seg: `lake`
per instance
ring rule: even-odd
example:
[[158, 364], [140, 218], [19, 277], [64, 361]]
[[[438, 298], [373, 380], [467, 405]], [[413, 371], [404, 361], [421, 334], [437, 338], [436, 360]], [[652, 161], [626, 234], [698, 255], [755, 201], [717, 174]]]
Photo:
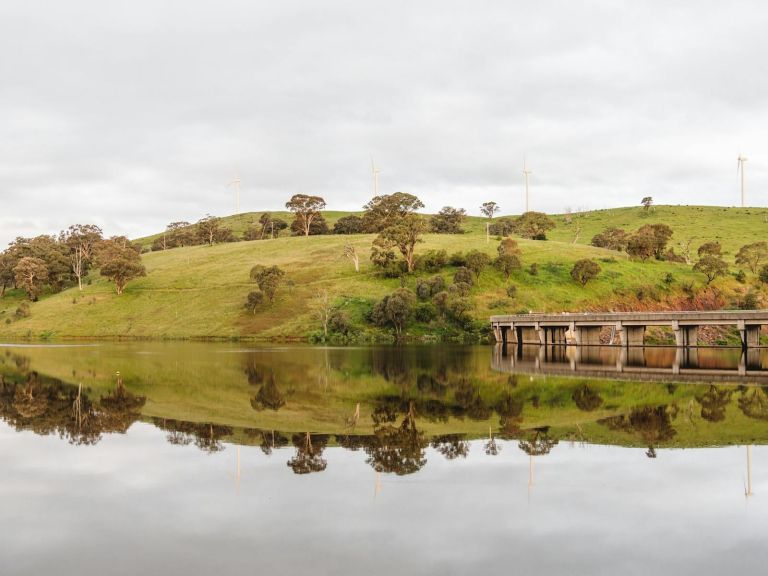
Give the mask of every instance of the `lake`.
[[78, 574], [221, 574], [237, 572], [288, 574], [464, 574], [476, 570], [530, 574], [763, 574], [768, 557], [764, 531], [768, 518], [768, 350], [704, 349], [699, 350], [538, 347], [504, 350], [499, 347], [449, 345], [336, 348], [226, 343], [128, 343], [0, 346], [0, 575]]

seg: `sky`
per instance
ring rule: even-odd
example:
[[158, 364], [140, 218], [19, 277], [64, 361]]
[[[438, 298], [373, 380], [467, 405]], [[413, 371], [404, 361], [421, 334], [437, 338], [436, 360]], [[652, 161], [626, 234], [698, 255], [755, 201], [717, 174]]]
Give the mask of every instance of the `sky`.
[[729, 2], [512, 1], [282, 0], [278, 2], [178, 0], [174, 1], [4, 0], [0, 4], [0, 247], [16, 237], [56, 232], [74, 223], [96, 223], [107, 233], [136, 237], [163, 229], [168, 222], [235, 213], [235, 196], [228, 184], [237, 174], [242, 182], [241, 211], [279, 209], [293, 193], [322, 195], [331, 209], [358, 210], [372, 196], [371, 155], [380, 169], [380, 193], [403, 191], [419, 195], [430, 212], [451, 204], [478, 215], [481, 202], [495, 200], [506, 214], [524, 211], [523, 157], [531, 171], [531, 209], [550, 212], [635, 205], [648, 194], [661, 204], [738, 205], [737, 155], [746, 155], [747, 205], [764, 207], [768, 201], [768, 4], [759, 1]]

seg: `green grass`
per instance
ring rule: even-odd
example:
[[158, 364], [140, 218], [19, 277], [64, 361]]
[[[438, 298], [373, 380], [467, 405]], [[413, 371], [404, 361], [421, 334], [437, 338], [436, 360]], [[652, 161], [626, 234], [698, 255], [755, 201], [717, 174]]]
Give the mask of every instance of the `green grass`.
[[[112, 285], [94, 274], [81, 294], [76, 288], [45, 297], [31, 305], [31, 317], [18, 320], [13, 315], [24, 295], [14, 290], [0, 300], [0, 339], [92, 337], [165, 338], [301, 338], [320, 329], [308, 306], [313, 296], [325, 288], [358, 320], [371, 303], [399, 286], [399, 280], [378, 277], [368, 258], [373, 235], [286, 237], [271, 240], [182, 248], [144, 254], [148, 276], [131, 282], [122, 296], [117, 296]], [[595, 233], [611, 225], [634, 229], [645, 223], [665, 222], [675, 230], [674, 245], [678, 238], [696, 235], [699, 241], [721, 240], [730, 259], [739, 245], [765, 237], [767, 210], [687, 207], [658, 207], [648, 214], [637, 208], [598, 211], [577, 215], [569, 225], [560, 216], [548, 242], [520, 240], [524, 268], [511, 277], [518, 290], [515, 299], [506, 297], [507, 281], [494, 269], [484, 271], [472, 292], [475, 320], [483, 322], [492, 314], [522, 311], [579, 311], [587, 309], [609, 309], [624, 301], [638, 307], [659, 305], [653, 298], [637, 303], [631, 295], [640, 288], [663, 300], [680, 296], [682, 284], [694, 282], [701, 287], [705, 279], [686, 265], [653, 261], [642, 263], [627, 259], [626, 255], [585, 245]], [[256, 264], [278, 265], [287, 271], [286, 281], [273, 304], [262, 307], [254, 316], [243, 308], [247, 293], [256, 287], [249, 280], [249, 269]], [[416, 252], [443, 248], [449, 253], [479, 249], [495, 257], [497, 241], [486, 242], [484, 219], [468, 218], [465, 235], [426, 235]], [[580, 258], [597, 258], [602, 269], [599, 278], [582, 288], [569, 277], [572, 264]], [[344, 242], [352, 242], [360, 254], [361, 270], [358, 274], [341, 254]], [[225, 219], [238, 233], [259, 216], [255, 212]], [[730, 278], [720, 278], [714, 284], [728, 294], [744, 289]], [[330, 224], [345, 213], [330, 212], [325, 214]], [[430, 333], [430, 327], [411, 327], [413, 334]], [[572, 244], [575, 226], [582, 226], [578, 244]], [[534, 277], [527, 271], [532, 263], [538, 264], [539, 274]], [[414, 287], [417, 277], [408, 277], [407, 285]], [[669, 286], [663, 280], [670, 273], [674, 280]], [[441, 272], [449, 279], [454, 271], [450, 268]]]

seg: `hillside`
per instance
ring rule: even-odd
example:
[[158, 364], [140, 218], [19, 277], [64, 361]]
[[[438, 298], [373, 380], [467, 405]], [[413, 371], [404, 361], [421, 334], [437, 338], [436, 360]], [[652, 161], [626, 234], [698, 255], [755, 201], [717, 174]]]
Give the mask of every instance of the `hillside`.
[[[75, 288], [46, 297], [31, 305], [31, 317], [16, 320], [13, 315], [24, 295], [14, 290], [0, 300], [0, 338], [130, 337], [135, 338], [302, 338], [320, 329], [307, 304], [320, 290], [327, 289], [339, 307], [348, 311], [353, 322], [373, 337], [383, 331], [368, 327], [362, 317], [375, 301], [399, 287], [400, 280], [379, 277], [368, 259], [373, 235], [332, 236], [282, 237], [278, 239], [181, 248], [143, 254], [148, 276], [131, 282], [122, 296], [116, 296], [112, 285], [93, 273], [82, 294]], [[586, 246], [593, 235], [611, 225], [633, 230], [646, 223], [664, 222], [674, 228], [673, 247], [679, 239], [695, 236], [694, 247], [708, 240], [720, 240], [730, 262], [739, 245], [765, 238], [767, 210], [661, 206], [646, 214], [639, 207], [574, 214], [570, 223], [556, 215], [557, 224], [548, 241], [521, 240], [523, 269], [513, 273], [509, 283], [494, 268], [485, 269], [471, 292], [474, 309], [470, 312], [479, 327], [493, 313], [520, 311], [554, 311], [613, 308], [617, 306], [663, 306], [683, 298], [683, 287], [701, 289], [705, 279], [689, 266], [667, 262], [629, 260], [625, 254]], [[463, 235], [426, 235], [416, 253], [443, 249], [450, 253], [478, 249], [495, 257], [498, 240], [486, 242], [483, 219], [469, 218]], [[288, 273], [273, 305], [265, 305], [254, 315], [244, 309], [247, 294], [255, 288], [248, 274], [254, 264], [278, 265]], [[568, 275], [574, 262], [582, 258], [597, 259], [602, 269], [598, 278], [583, 288]], [[730, 277], [717, 279], [714, 284], [732, 300], [747, 289]], [[259, 217], [254, 213], [228, 217], [224, 221], [238, 233]], [[359, 274], [341, 254], [345, 242], [352, 242], [361, 256]], [[425, 323], [408, 328], [412, 335], [442, 334], [440, 330]], [[417, 278], [432, 275], [423, 273], [406, 278], [406, 287], [414, 288]], [[456, 268], [448, 267], [439, 272], [449, 283]], [[507, 296], [506, 287], [510, 282], [518, 288], [514, 299]], [[345, 213], [324, 213], [330, 224]], [[577, 245], [571, 244], [577, 227], [581, 228]], [[528, 268], [535, 263], [539, 273], [533, 276]]]

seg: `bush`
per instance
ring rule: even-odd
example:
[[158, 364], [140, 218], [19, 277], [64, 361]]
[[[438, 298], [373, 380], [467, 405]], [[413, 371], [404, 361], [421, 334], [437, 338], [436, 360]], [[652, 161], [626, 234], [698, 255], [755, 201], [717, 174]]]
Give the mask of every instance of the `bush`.
[[597, 277], [601, 270], [600, 266], [594, 260], [588, 259], [581, 259], [576, 262], [573, 267], [570, 274], [572, 278], [582, 286], [584, 286], [591, 280]]
[[517, 286], [515, 285], [509, 285], [506, 290], [507, 296], [511, 298], [515, 298], [517, 295]]
[[464, 282], [458, 282], [449, 287], [449, 291], [453, 294], [463, 297], [469, 296], [471, 289], [471, 284]]
[[350, 215], [339, 218], [333, 226], [333, 234], [358, 234], [363, 233], [363, 223], [362, 218], [354, 215]]
[[466, 259], [465, 255], [461, 252], [455, 252], [450, 256], [449, 261], [449, 265], [457, 267], [464, 267], [466, 264]]
[[513, 254], [503, 253], [498, 256], [494, 262], [494, 266], [504, 275], [505, 279], [509, 279], [512, 272], [520, 269], [522, 265], [518, 256]]
[[14, 315], [16, 319], [21, 319], [29, 317], [31, 314], [30, 307], [28, 302], [22, 302], [17, 308]]
[[512, 233], [514, 226], [513, 220], [507, 217], [503, 217], [495, 220], [489, 227], [489, 232], [491, 235], [504, 237], [508, 236]]
[[740, 283], [742, 284], [746, 283], [746, 275], [744, 271], [740, 270], [734, 274], [734, 278]]
[[437, 275], [432, 277], [428, 279], [430, 286], [432, 296], [444, 290], [446, 286], [445, 279], [441, 276]]
[[489, 302], [488, 308], [493, 310], [506, 308], [509, 304], [509, 301], [506, 299], [499, 299]]
[[464, 267], [460, 267], [454, 275], [453, 280], [454, 284], [465, 283], [471, 286], [473, 283], [473, 277], [471, 272], [468, 268]]
[[478, 279], [483, 269], [487, 267], [491, 262], [490, 256], [483, 252], [476, 250], [471, 250], [466, 257], [466, 267], [474, 273]]
[[759, 280], [764, 283], [768, 283], [768, 264], [763, 266], [760, 270], [759, 275]]
[[668, 286], [674, 284], [675, 280], [675, 278], [673, 274], [669, 272], [668, 272], [663, 279], [663, 283]]
[[529, 268], [529, 274], [532, 276], [537, 276], [539, 271], [538, 264], [536, 263], [532, 263]]
[[739, 308], [743, 310], [754, 310], [759, 309], [759, 300], [756, 293], [751, 290], [745, 294], [743, 299], [739, 304]]
[[466, 325], [470, 320], [469, 313], [472, 308], [472, 303], [466, 297], [453, 297], [448, 300], [446, 310], [449, 318], [460, 325]]
[[348, 335], [354, 331], [349, 315], [346, 311], [336, 310], [330, 315], [328, 327], [331, 333], [339, 334], [344, 336]]
[[438, 272], [448, 265], [448, 256], [446, 250], [430, 250], [416, 257], [414, 264], [414, 268], [418, 270], [423, 270], [429, 272]]
[[256, 310], [264, 301], [264, 293], [260, 290], [256, 290], [258, 291], [253, 291], [248, 294], [245, 306], [252, 314], [256, 314]]
[[417, 322], [424, 323], [428, 323], [435, 319], [437, 315], [437, 310], [435, 305], [430, 303], [420, 303], [415, 309], [414, 313], [414, 317]]

